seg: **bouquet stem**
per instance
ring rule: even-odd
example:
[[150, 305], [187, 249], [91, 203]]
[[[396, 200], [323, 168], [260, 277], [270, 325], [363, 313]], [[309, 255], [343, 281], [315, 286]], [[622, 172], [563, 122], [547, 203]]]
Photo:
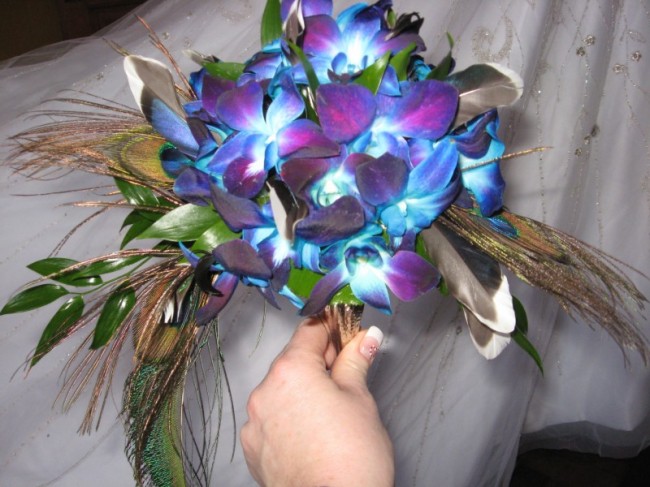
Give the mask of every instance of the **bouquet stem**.
[[363, 304], [334, 303], [326, 306], [318, 316], [329, 328], [332, 340], [338, 352], [353, 339], [360, 330], [361, 326], [361, 320], [364, 308]]

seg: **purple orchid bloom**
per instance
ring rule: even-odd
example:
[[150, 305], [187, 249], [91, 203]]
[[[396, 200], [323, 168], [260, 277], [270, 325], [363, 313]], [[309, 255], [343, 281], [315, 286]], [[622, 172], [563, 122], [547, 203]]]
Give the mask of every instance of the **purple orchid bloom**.
[[324, 134], [336, 142], [347, 144], [349, 152], [363, 152], [378, 158], [387, 152], [408, 161], [409, 153], [407, 138], [417, 138], [436, 140], [446, 134], [455, 116], [458, 102], [458, 91], [448, 84], [432, 80], [419, 82], [405, 82], [401, 84], [402, 96], [373, 95], [366, 87], [354, 84], [342, 85], [337, 84], [321, 85], [317, 91], [316, 100], [318, 114]]
[[498, 115], [496, 109], [489, 111], [470, 122], [466, 127], [462, 127], [439, 142], [433, 142], [429, 140], [411, 140], [409, 144], [412, 163], [418, 164], [430, 158], [439, 143], [448, 140], [455, 142], [459, 155], [458, 160], [463, 187], [472, 195], [478, 204], [481, 213], [485, 216], [490, 216], [502, 208], [505, 184], [499, 168], [499, 159], [503, 154], [505, 147], [497, 135], [498, 125]]
[[428, 226], [454, 201], [461, 187], [458, 169], [458, 153], [453, 142], [443, 139], [432, 154], [415, 168], [411, 169], [404, 160], [387, 154], [377, 159], [372, 159], [356, 168], [357, 183], [362, 198], [368, 203], [376, 207], [380, 219], [390, 237], [400, 239], [407, 235], [407, 242], [413, 242], [415, 235]]
[[340, 13], [336, 21], [328, 14], [311, 16], [304, 19], [305, 27], [301, 47], [309, 59], [321, 83], [327, 83], [329, 79], [328, 70], [338, 75], [355, 75], [374, 63], [378, 59], [387, 52], [395, 54], [412, 43], [416, 45], [415, 52], [423, 51], [425, 47], [422, 38], [413, 31], [393, 32], [387, 24], [386, 15], [392, 5], [392, 1], [382, 0], [372, 5], [360, 3], [352, 6]]
[[248, 198], [256, 196], [262, 188], [268, 172], [272, 168], [283, 158], [293, 155], [326, 156], [335, 155], [339, 150], [339, 146], [325, 137], [317, 124], [306, 119], [297, 119], [304, 112], [304, 103], [292, 79], [285, 71], [267, 90], [273, 95], [273, 99], [265, 114], [263, 109], [265, 93], [261, 85], [255, 81], [238, 87], [221, 94], [216, 103], [216, 113], [218, 118], [235, 132], [218, 150], [207, 168], [226, 189], [233, 194]]
[[[247, 241], [236, 239], [224, 243], [216, 247], [212, 252], [213, 262], [209, 269], [219, 275], [212, 286], [216, 292], [208, 298], [207, 303], [197, 311], [196, 316], [197, 324], [204, 325], [213, 320], [229, 301], [233, 294], [239, 281], [246, 285], [251, 285], [260, 288], [265, 288], [269, 286], [269, 282], [272, 277], [272, 272]], [[192, 266], [196, 268], [200, 260], [199, 257], [181, 243], [179, 243], [181, 250]]]
[[350, 284], [352, 290], [357, 298], [387, 314], [392, 312], [387, 287], [401, 300], [411, 301], [427, 292], [438, 284], [440, 276], [436, 269], [422, 257], [411, 251], [399, 251], [393, 254], [388, 250], [382, 237], [377, 235], [378, 227], [371, 225], [365, 231], [346, 241], [340, 241], [328, 248], [322, 260], [328, 267], [328, 272], [317, 283], [300, 313], [305, 316], [317, 313], [330, 302], [331, 298], [345, 285]]

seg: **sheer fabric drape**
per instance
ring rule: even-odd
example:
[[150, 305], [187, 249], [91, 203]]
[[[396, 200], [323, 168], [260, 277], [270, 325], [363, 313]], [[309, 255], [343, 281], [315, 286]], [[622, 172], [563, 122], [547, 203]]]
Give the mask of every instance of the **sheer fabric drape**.
[[[453, 35], [458, 69], [482, 61], [499, 62], [521, 73], [526, 85], [522, 100], [502, 113], [501, 132], [510, 153], [537, 146], [553, 146], [545, 152], [503, 162], [507, 184], [506, 205], [513, 211], [551, 224], [603, 249], [642, 272], [649, 273], [650, 195], [650, 43], [650, 4], [645, 0], [500, 1], [448, 0], [440, 1], [396, 0], [397, 12], [419, 11], [426, 20], [421, 33], [428, 46], [426, 61], [437, 62], [448, 50], [445, 31]], [[455, 302], [434, 293], [411, 304], [397, 304], [390, 318], [368, 309], [363, 323], [379, 325], [388, 336], [369, 380], [395, 445], [398, 486], [462, 485], [507, 485], [518, 450], [540, 446], [582, 449], [615, 456], [633, 455], [650, 441], [650, 372], [634, 354], [626, 368], [621, 350], [604, 334], [566, 316], [550, 298], [513, 278], [512, 289], [528, 310], [529, 337], [544, 357], [545, 373], [542, 377], [531, 360], [513, 344], [495, 361], [487, 362], [475, 352]], [[123, 432], [118, 420], [122, 383], [130, 363], [121, 363], [97, 433], [80, 438], [75, 433], [84, 411], [84, 396], [66, 416], [52, 402], [62, 381], [59, 374], [79, 339], [52, 352], [26, 377], [19, 364], [29, 355], [53, 309], [0, 317], [0, 472], [6, 485], [130, 485], [133, 481], [123, 450]], [[0, 64], [0, 133], [3, 159], [8, 159], [9, 135], [49, 120], [33, 116], [47, 99], [90, 93], [132, 105], [119, 57], [102, 39], [110, 39], [133, 53], [162, 58], [148, 42], [145, 29], [130, 15], [96, 37], [52, 46]], [[69, 230], [92, 211], [66, 205], [88, 195], [61, 191], [91, 187], [104, 194], [110, 181], [85, 175], [67, 175], [42, 181], [27, 181], [3, 166], [0, 193], [2, 302], [19, 286], [35, 276], [24, 265], [47, 255]], [[236, 442], [237, 428], [246, 420], [245, 401], [299, 321], [288, 302], [282, 311], [266, 309], [257, 294], [240, 292], [221, 320], [221, 334], [238, 424], [227, 413], [223, 422], [212, 485], [252, 485], [240, 449]], [[137, 11], [156, 31], [187, 73], [196, 68], [180, 53], [187, 47], [228, 60], [244, 60], [256, 52], [263, 0], [235, 1], [150, 1]], [[102, 215], [93, 219], [63, 246], [60, 256], [88, 257], [112, 250], [119, 241], [116, 232], [124, 215]], [[631, 277], [646, 295], [650, 295], [649, 280], [630, 270]], [[650, 336], [648, 319], [641, 317], [638, 324]], [[353, 2], [334, 2], [337, 12]]]

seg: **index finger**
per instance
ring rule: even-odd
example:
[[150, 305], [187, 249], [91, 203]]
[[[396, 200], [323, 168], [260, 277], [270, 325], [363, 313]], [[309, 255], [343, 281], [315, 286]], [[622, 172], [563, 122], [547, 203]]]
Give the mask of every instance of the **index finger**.
[[336, 355], [330, 336], [330, 331], [325, 321], [321, 318], [317, 316], [313, 316], [304, 320], [297, 328], [282, 354], [287, 355], [299, 354], [314, 357], [325, 367], [329, 367], [333, 361]]

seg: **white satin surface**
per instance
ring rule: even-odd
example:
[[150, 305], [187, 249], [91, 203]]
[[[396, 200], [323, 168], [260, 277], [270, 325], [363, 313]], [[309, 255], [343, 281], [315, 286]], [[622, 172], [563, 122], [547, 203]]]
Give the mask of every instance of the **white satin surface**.
[[[482, 61], [499, 62], [521, 73], [526, 86], [522, 100], [502, 112], [501, 132], [510, 153], [538, 146], [552, 146], [546, 152], [504, 161], [507, 206], [517, 213], [541, 220], [596, 246], [649, 275], [650, 187], [650, 4], [645, 0], [498, 1], [450, 0], [396, 0], [396, 12], [419, 11], [426, 19], [421, 33], [427, 45], [426, 61], [437, 62], [447, 51], [445, 31], [454, 36], [457, 69]], [[531, 339], [544, 358], [544, 377], [522, 350], [512, 343], [499, 358], [488, 362], [475, 351], [455, 302], [434, 292], [414, 303], [395, 303], [395, 313], [388, 318], [368, 308], [363, 325], [378, 324], [387, 336], [372, 370], [369, 383], [395, 445], [398, 486], [487, 486], [508, 484], [518, 451], [539, 446], [577, 449], [612, 456], [634, 455], [650, 441], [650, 371], [634, 353], [626, 367], [622, 352], [603, 331], [572, 320], [549, 297], [511, 277], [511, 288], [527, 308]], [[0, 317], [0, 484], [10, 486], [133, 485], [133, 478], [124, 453], [124, 435], [118, 417], [121, 406], [121, 388], [130, 364], [127, 356], [121, 363], [98, 430], [88, 436], [77, 436], [88, 393], [65, 415], [54, 402], [67, 358], [83, 337], [74, 338], [48, 355], [26, 377], [21, 365], [36, 343], [56, 304], [44, 310]], [[3, 159], [8, 160], [9, 135], [49, 120], [32, 116], [48, 98], [76, 95], [62, 90], [84, 91], [133, 105], [118, 55], [98, 36], [41, 50], [0, 64], [0, 136]], [[221, 319], [221, 334], [237, 423], [225, 412], [211, 485], [252, 486], [236, 435], [246, 418], [245, 401], [300, 320], [287, 302], [282, 311], [266, 308], [258, 295], [241, 289]], [[59, 192], [111, 183], [98, 177], [74, 174], [46, 181], [28, 181], [3, 166], [0, 193], [2, 303], [35, 275], [24, 266], [47, 255], [73, 226], [92, 211], [66, 205], [89, 195]], [[263, 0], [239, 1], [164, 0], [148, 2], [137, 11], [156, 31], [187, 73], [196, 68], [180, 52], [187, 47], [228, 60], [245, 60], [256, 51]], [[122, 213], [95, 217], [66, 243], [58, 255], [78, 259], [117, 249]], [[163, 59], [149, 43], [143, 26], [129, 16], [101, 34], [131, 52]], [[629, 275], [646, 296], [650, 296], [649, 280], [632, 270]], [[648, 318], [639, 316], [639, 327], [650, 337]], [[336, 12], [353, 2], [334, 2]]]

